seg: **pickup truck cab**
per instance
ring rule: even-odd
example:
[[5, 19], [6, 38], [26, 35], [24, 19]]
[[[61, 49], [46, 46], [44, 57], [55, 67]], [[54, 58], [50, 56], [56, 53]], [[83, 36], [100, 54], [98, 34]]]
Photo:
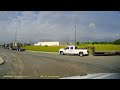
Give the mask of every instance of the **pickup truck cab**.
[[62, 55], [68, 54], [77, 55], [81, 56], [81, 57], [85, 55], [89, 55], [89, 53], [87, 49], [79, 49], [75, 46], [66, 46], [68, 47], [59, 49], [59, 54]]

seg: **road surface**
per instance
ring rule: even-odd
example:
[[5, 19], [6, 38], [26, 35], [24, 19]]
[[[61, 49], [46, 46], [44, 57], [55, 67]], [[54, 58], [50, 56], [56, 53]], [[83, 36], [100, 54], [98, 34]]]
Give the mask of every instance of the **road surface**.
[[93, 55], [83, 57], [75, 56], [71, 56], [67, 55], [65, 56], [61, 56], [58, 54], [43, 53], [31, 52], [20, 52], [4, 49], [0, 49], [0, 57], [6, 62], [2, 65], [0, 65], [0, 78], [3, 79], [48, 79], [61, 78], [65, 77], [76, 76], [81, 75], [81, 76], [89, 74], [102, 73], [120, 73], [120, 56], [91, 56]]

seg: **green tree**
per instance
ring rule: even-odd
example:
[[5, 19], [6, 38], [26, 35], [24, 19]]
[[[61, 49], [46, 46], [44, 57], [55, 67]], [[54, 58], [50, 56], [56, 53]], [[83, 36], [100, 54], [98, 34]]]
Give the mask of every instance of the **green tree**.
[[115, 46], [116, 45], [120, 45], [120, 39], [118, 39], [114, 41]]
[[78, 45], [81, 43], [79, 42], [75, 43]]

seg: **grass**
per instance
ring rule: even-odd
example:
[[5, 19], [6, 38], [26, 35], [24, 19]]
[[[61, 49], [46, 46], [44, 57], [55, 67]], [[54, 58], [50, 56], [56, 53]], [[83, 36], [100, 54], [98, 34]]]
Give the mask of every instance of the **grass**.
[[[105, 45], [104, 43], [104, 45], [98, 44], [93, 45], [91, 44], [84, 44], [76, 46], [79, 48], [83, 48], [89, 46], [95, 46], [95, 51], [120, 51], [120, 45], [115, 45], [109, 44]], [[27, 50], [35, 51], [39, 51], [52, 52], [58, 52], [60, 48], [64, 48], [67, 46], [25, 46], [21, 47]], [[92, 53], [91, 49], [89, 49], [89, 52]]]
[[65, 48], [67, 46], [24, 46], [21, 48], [23, 48], [27, 50], [36, 51], [40, 51], [53, 52], [58, 52], [60, 48]]
[[79, 47], [83, 47], [81, 48], [88, 46], [95, 46], [95, 50], [120, 50], [120, 45], [107, 44], [102, 44], [104, 45], [98, 44], [93, 45], [91, 44], [85, 44], [77, 46]]

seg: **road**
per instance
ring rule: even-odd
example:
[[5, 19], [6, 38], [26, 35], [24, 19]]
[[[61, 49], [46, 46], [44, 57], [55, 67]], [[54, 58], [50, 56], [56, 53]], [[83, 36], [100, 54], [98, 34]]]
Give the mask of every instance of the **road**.
[[67, 55], [61, 56], [58, 54], [52, 54], [32, 52], [20, 52], [4, 49], [0, 49], [0, 57], [6, 62], [2, 65], [0, 65], [0, 78], [3, 79], [48, 79], [61, 78], [65, 77], [76, 76], [81, 75], [81, 76], [89, 74], [100, 73], [120, 73], [120, 56], [91, 56], [93, 55], [81, 57], [77, 56], [71, 56]]

